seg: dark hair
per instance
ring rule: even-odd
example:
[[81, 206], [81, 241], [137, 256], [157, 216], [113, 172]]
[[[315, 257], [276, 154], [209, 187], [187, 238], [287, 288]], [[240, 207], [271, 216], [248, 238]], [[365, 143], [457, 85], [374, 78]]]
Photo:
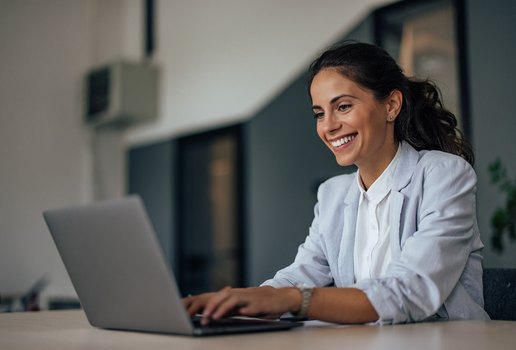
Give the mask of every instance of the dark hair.
[[473, 152], [469, 143], [464, 139], [464, 135], [457, 127], [457, 119], [452, 113], [444, 108], [441, 99], [440, 92], [435, 83], [428, 80], [418, 80], [406, 77], [401, 69], [395, 61], [384, 49], [371, 44], [352, 42], [346, 42], [341, 45], [328, 50], [311, 64], [309, 74], [309, 88], [317, 72], [327, 68], [334, 68], [343, 75], [364, 87], [372, 91], [377, 101], [387, 98], [395, 88], [403, 94], [403, 103], [400, 112], [395, 121], [394, 134], [397, 141], [406, 141], [418, 150], [438, 150], [461, 156], [473, 166], [474, 160]]

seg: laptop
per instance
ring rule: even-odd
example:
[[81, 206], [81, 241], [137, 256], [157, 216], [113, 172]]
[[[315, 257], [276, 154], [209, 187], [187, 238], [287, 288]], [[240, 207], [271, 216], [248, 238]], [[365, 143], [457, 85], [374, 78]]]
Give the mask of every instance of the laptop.
[[77, 293], [88, 320], [92, 326], [109, 329], [164, 333], [195, 336], [290, 329], [303, 325], [299, 322], [242, 318], [228, 318], [218, 321], [212, 321], [208, 326], [201, 326], [198, 319], [191, 319], [182, 303], [175, 279], [166, 261], [141, 199], [137, 195], [121, 199], [96, 202], [92, 204], [45, 211], [43, 215], [62, 259]]

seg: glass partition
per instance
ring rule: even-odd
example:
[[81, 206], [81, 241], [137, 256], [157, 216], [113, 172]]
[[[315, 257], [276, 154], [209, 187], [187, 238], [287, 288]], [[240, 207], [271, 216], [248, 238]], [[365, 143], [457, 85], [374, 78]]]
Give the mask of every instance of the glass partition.
[[460, 128], [464, 127], [465, 112], [462, 107], [460, 92], [460, 74], [458, 65], [459, 59], [457, 38], [456, 7], [453, 1], [419, 1], [415, 2], [402, 2], [392, 7], [388, 7], [378, 15], [377, 41], [383, 47], [398, 61], [406, 75], [422, 79], [430, 79], [435, 82], [441, 91], [445, 107], [457, 116]]

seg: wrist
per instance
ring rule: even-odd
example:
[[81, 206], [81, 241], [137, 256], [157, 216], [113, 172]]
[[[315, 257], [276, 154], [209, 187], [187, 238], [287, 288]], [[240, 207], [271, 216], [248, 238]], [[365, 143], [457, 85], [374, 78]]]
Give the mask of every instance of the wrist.
[[302, 301], [302, 296], [298, 288], [296, 287], [288, 287], [284, 289], [287, 291], [288, 306], [289, 304], [288, 310], [290, 313], [294, 315], [298, 313], [300, 309]]

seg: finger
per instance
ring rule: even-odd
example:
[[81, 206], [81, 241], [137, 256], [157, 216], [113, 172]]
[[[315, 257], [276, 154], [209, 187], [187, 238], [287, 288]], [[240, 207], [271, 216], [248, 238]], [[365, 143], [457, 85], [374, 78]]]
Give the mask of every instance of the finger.
[[192, 302], [193, 298], [191, 294], [190, 293], [187, 297], [183, 298], [182, 299], [183, 306], [186, 308], [190, 307], [189, 306]]
[[245, 301], [241, 299], [241, 297], [237, 295], [231, 295], [231, 296], [219, 304], [218, 308], [215, 310], [212, 316], [213, 319], [219, 319], [228, 314], [232, 311], [237, 309], [239, 307], [245, 305]]
[[250, 303], [243, 305], [238, 309], [238, 313], [243, 316], [253, 317], [268, 318], [276, 318], [275, 315], [269, 315], [265, 310], [254, 303]]
[[188, 314], [191, 316], [193, 316], [203, 310], [205, 306], [205, 300], [206, 299], [197, 297], [193, 299], [187, 310]]
[[282, 313], [268, 313], [264, 312], [253, 305], [247, 305], [238, 309], [238, 313], [242, 316], [253, 317], [257, 317], [267, 319], [278, 319], [281, 317]]
[[257, 312], [256, 308], [252, 305], [248, 305], [241, 307], [238, 309], [238, 313], [243, 316], [254, 316], [258, 313]]
[[191, 316], [195, 315], [200, 308], [201, 308], [200, 304], [195, 302], [196, 301], [192, 301], [188, 306], [187, 309], [187, 313]]
[[204, 308], [202, 321], [201, 319], [202, 324], [207, 324], [215, 309], [216, 310], [217, 309], [219, 304], [231, 295], [230, 294], [231, 289], [230, 287], [226, 287], [221, 290], [222, 291], [217, 292], [214, 296], [209, 299]]

